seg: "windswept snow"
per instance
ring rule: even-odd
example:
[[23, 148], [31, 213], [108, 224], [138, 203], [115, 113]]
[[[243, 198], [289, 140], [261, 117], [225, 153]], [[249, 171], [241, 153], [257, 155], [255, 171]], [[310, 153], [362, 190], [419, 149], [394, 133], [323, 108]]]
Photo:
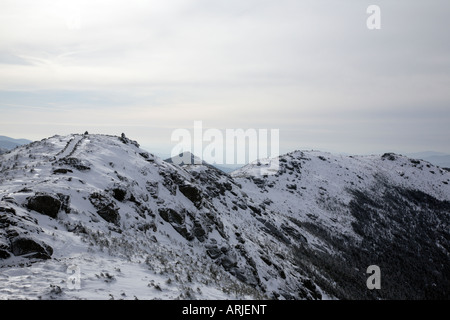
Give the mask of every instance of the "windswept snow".
[[[357, 246], [368, 242], [366, 235], [360, 231], [364, 209], [381, 214], [368, 216], [368, 225], [382, 223], [386, 212], [399, 209], [396, 204], [403, 202], [422, 224], [426, 219], [435, 240], [434, 257], [448, 256], [447, 226], [449, 222], [447, 203], [450, 199], [450, 173], [427, 162], [392, 154], [348, 157], [315, 151], [296, 151], [278, 158], [280, 169], [275, 175], [260, 174], [265, 161], [256, 161], [228, 175], [207, 164], [177, 166], [139, 148], [137, 143], [125, 137], [86, 135], [56, 136], [18, 148], [0, 157], [0, 299], [252, 299], [256, 298], [311, 299], [349, 297], [360, 289], [346, 288], [340, 291], [336, 283], [336, 275], [321, 269], [323, 262], [344, 259], [351, 270], [364, 267], [361, 260], [349, 261]], [[385, 208], [362, 197], [361, 192], [389, 202], [390, 207]], [[393, 227], [384, 234], [394, 239], [402, 230]], [[73, 289], [74, 269], [80, 286]], [[396, 225], [396, 221], [386, 220], [386, 226]], [[56, 206], [57, 217], [52, 217], [52, 207]], [[429, 217], [423, 217], [424, 212], [430, 212]]]

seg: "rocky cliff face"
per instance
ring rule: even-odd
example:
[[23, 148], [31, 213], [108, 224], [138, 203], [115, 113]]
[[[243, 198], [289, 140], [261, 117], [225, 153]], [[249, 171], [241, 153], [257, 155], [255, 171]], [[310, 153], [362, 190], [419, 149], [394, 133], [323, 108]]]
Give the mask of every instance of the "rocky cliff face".
[[[18, 148], [0, 157], [0, 293], [1, 297], [40, 298], [158, 298], [169, 299], [274, 298], [278, 299], [365, 298], [449, 298], [449, 250], [450, 176], [447, 171], [423, 161], [392, 154], [362, 157], [346, 157], [317, 152], [296, 151], [279, 158], [280, 170], [274, 175], [261, 175], [263, 163], [255, 162], [229, 175], [207, 164], [178, 166], [160, 159], [140, 148], [138, 143], [125, 137], [86, 134], [53, 137]], [[382, 290], [367, 290], [366, 267], [379, 264], [382, 274]], [[79, 272], [80, 289], [71, 290], [67, 273], [74, 265]], [[19, 278], [14, 277], [18, 272], [27, 276]]]

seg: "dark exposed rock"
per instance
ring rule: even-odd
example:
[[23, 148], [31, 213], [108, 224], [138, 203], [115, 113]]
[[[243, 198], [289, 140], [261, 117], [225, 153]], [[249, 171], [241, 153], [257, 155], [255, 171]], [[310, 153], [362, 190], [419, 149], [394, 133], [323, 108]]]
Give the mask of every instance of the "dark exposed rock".
[[237, 266], [237, 261], [228, 256], [223, 256], [220, 261], [220, 266], [221, 264], [226, 271], [230, 271], [233, 268]]
[[70, 226], [66, 229], [68, 229], [68, 232], [72, 232], [76, 234], [86, 234], [88, 233], [85, 227], [80, 223], [79, 223], [74, 226]]
[[205, 215], [207, 223], [212, 224], [210, 225], [215, 225], [216, 228], [219, 233], [223, 238], [227, 238], [227, 236], [224, 230], [224, 226], [217, 213], [213, 212], [207, 212]]
[[5, 259], [9, 258], [11, 254], [6, 250], [4, 249], [0, 249], [0, 259]]
[[73, 173], [73, 171], [69, 169], [61, 168], [59, 168], [52, 171], [54, 172], [52, 173], [57, 174], [62, 174]]
[[216, 259], [220, 257], [224, 253], [216, 246], [212, 246], [208, 248], [207, 247], [206, 253], [207, 251], [208, 256], [212, 258], [212, 259]]
[[268, 221], [262, 220], [264, 219], [260, 219], [256, 218], [259, 220], [264, 224], [264, 230], [276, 238], [287, 244], [289, 244], [291, 243], [289, 239], [286, 237], [284, 235], [281, 231], [277, 229], [278, 228]]
[[135, 196], [131, 193], [130, 194], [127, 200], [134, 203], [138, 206], [140, 206], [143, 204], [138, 200], [137, 200]]
[[158, 198], [159, 190], [159, 186], [158, 182], [154, 181], [147, 181], [146, 184], [146, 189], [150, 194], [152, 198], [156, 199]]
[[61, 201], [53, 196], [45, 194], [38, 194], [28, 199], [27, 208], [48, 216], [53, 218], [57, 218], [58, 213], [61, 208]]
[[260, 188], [263, 188], [265, 184], [265, 180], [261, 178], [257, 177], [252, 177], [254, 176], [250, 177], [256, 185], [257, 186]]
[[396, 160], [396, 156], [395, 153], [386, 153], [384, 154], [383, 154], [381, 158], [384, 160], [385, 159], [392, 161]]
[[161, 208], [157, 210], [159, 214], [166, 222], [173, 223], [180, 225], [182, 225], [184, 223], [184, 219], [185, 219], [184, 215], [179, 213], [176, 211], [170, 208]]
[[243, 210], [246, 210], [247, 209], [247, 205], [240, 199], [240, 200], [236, 202], [236, 205]]
[[14, 208], [8, 207], [0, 207], [0, 212], [9, 213], [15, 214], [16, 212]]
[[171, 224], [174, 229], [182, 236], [189, 241], [190, 241], [194, 240], [194, 236], [189, 232], [184, 224], [185, 220], [185, 212], [183, 211], [179, 213], [173, 209], [169, 208], [161, 208], [157, 210], [162, 219]]
[[[238, 274], [234, 275], [240, 280], [244, 282], [253, 286], [261, 285], [261, 281], [258, 275], [258, 269], [256, 263], [253, 258], [249, 255], [244, 246], [241, 246], [237, 247], [236, 245], [235, 249], [236, 248], [242, 257], [246, 260], [247, 266], [249, 269], [251, 273], [246, 276], [243, 277], [244, 280], [239, 279]], [[232, 270], [230, 270], [230, 273], [233, 274], [233, 272], [238, 268], [232, 268]]]
[[241, 233], [237, 232], [235, 232], [236, 240], [240, 241], [238, 242], [243, 244], [245, 243], [245, 239], [243, 239]]
[[151, 231], [155, 232], [157, 231], [157, 227], [155, 223], [153, 222], [149, 223], [142, 223], [137, 225], [137, 229], [143, 232], [145, 232], [149, 230], [153, 230]]
[[297, 190], [297, 184], [293, 183], [294, 184], [286, 184], [286, 188], [290, 190]]
[[13, 197], [7, 196], [5, 196], [1, 198], [1, 201], [12, 204], [18, 205], [16, 201]]
[[165, 172], [166, 171], [160, 171], [160, 175], [164, 177], [162, 184], [172, 195], [176, 195], [176, 192], [177, 188], [176, 184], [173, 180], [170, 174]]
[[118, 210], [113, 203], [110, 203], [97, 210], [97, 212], [102, 218], [108, 222], [110, 222], [116, 224], [118, 223], [120, 217], [119, 216]]
[[290, 236], [296, 240], [301, 242], [302, 243], [307, 243], [307, 239], [294, 228], [285, 224], [283, 224], [282, 223], [281, 228], [286, 234]]
[[90, 166], [88, 162], [86, 161], [81, 160], [77, 158], [71, 157], [67, 158], [63, 158], [58, 161], [59, 164], [66, 165], [76, 169], [80, 171], [86, 171], [90, 170]]
[[120, 219], [119, 210], [114, 202], [106, 196], [99, 193], [92, 193], [89, 198], [90, 201], [97, 210], [97, 214], [98, 214], [105, 220], [112, 223], [117, 225]]
[[124, 190], [120, 188], [116, 188], [112, 190], [113, 196], [116, 200], [121, 201], [121, 202], [124, 201], [127, 193], [126, 190]]
[[247, 278], [244, 274], [243, 271], [237, 268], [233, 268], [230, 270], [230, 274], [234, 275], [238, 280], [244, 283], [248, 283], [248, 279]]
[[224, 190], [230, 191], [232, 190], [232, 186], [231, 183], [227, 182], [224, 182], [223, 184], [222, 182], [222, 186], [226, 189]]
[[206, 239], [205, 238], [206, 233], [199, 221], [195, 220], [194, 222], [194, 226], [192, 230], [194, 236], [201, 242], [202, 242]]
[[11, 250], [14, 255], [18, 256], [27, 255], [28, 258], [50, 259], [53, 252], [53, 248], [43, 242], [39, 242], [30, 238], [24, 237], [16, 237], [11, 242]]
[[187, 240], [190, 241], [194, 240], [194, 236], [187, 230], [185, 226], [172, 225], [175, 230], [183, 237]]
[[180, 192], [187, 198], [198, 208], [200, 207], [202, 198], [202, 195], [200, 190], [194, 186], [189, 184], [183, 184], [185, 185], [180, 185], [179, 188]]
[[71, 212], [70, 205], [70, 196], [68, 195], [66, 195], [59, 193], [57, 195], [59, 199], [61, 202], [61, 206], [60, 210], [65, 211], [63, 212], [69, 213]]
[[138, 148], [140, 147], [139, 143], [137, 141], [129, 139], [129, 137], [128, 139], [124, 133], [122, 133], [120, 137], [117, 138], [123, 143], [126, 144], [131, 144]]
[[321, 293], [319, 291], [313, 281], [309, 279], [304, 279], [302, 282], [303, 286], [307, 289], [308, 289], [310, 294], [311, 294], [313, 299], [321, 299], [322, 297]]
[[146, 152], [142, 152], [138, 154], [146, 160], [149, 160], [150, 159], [150, 155]]
[[262, 259], [260, 260], [262, 260], [269, 266], [273, 265], [272, 264], [272, 262], [269, 258], [269, 257], [263, 255], [259, 257]]
[[255, 213], [259, 215], [261, 214], [261, 209], [257, 207], [250, 205], [248, 205], [248, 209], [249, 208]]
[[0, 228], [2, 228], [4, 229], [10, 226], [10, 225], [14, 225], [14, 223], [7, 215], [1, 214], [0, 215]]

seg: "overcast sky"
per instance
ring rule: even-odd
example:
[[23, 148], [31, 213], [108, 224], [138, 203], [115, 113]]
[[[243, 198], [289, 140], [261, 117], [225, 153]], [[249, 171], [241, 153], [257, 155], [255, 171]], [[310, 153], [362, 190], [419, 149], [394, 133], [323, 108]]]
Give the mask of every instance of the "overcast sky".
[[[413, 152], [431, 150], [450, 153], [450, 0], [418, 1], [414, 0], [378, 1], [348, 0], [206, 0], [46, 1], [0, 0], [0, 134], [17, 138], [40, 139], [57, 134], [81, 133], [85, 131], [119, 135], [123, 132], [150, 151], [170, 150], [176, 144], [170, 140], [172, 130], [179, 128], [192, 129], [195, 120], [201, 120], [205, 128], [280, 129], [281, 153], [299, 149], [312, 149], [359, 154], [388, 152]], [[367, 6], [377, 4], [381, 10], [381, 30], [369, 30], [366, 25]]]

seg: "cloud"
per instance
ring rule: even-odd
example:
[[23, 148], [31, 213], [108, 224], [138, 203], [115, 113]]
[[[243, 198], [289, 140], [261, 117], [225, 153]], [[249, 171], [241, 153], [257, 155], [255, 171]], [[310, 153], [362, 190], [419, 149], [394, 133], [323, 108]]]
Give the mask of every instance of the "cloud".
[[[417, 131], [411, 133], [411, 141], [421, 141], [417, 148], [429, 149], [421, 137], [448, 132], [441, 120], [450, 117], [448, 112], [450, 77], [450, 46], [443, 31], [450, 27], [445, 13], [450, 7], [448, 1], [435, 0], [431, 5], [418, 1], [377, 1], [382, 13], [382, 30], [371, 31], [366, 28], [368, 2], [352, 1], [229, 0], [119, 1], [40, 1], [4, 0], [0, 6], [0, 109], [27, 132], [45, 123], [50, 131], [62, 131], [71, 124], [114, 128], [121, 125], [136, 131], [140, 138], [149, 142], [153, 125], [168, 128], [192, 125], [194, 120], [203, 120], [205, 125], [220, 128], [279, 128], [281, 137], [286, 131], [286, 149], [298, 149], [301, 145], [334, 146], [354, 152], [385, 144], [400, 148], [405, 144], [404, 138], [395, 136], [414, 125]], [[358, 135], [374, 137], [370, 145], [353, 138]], [[386, 119], [396, 121], [397, 131], [387, 130]], [[4, 117], [0, 122], [2, 130], [13, 130]], [[439, 150], [450, 152], [443, 142]]]

